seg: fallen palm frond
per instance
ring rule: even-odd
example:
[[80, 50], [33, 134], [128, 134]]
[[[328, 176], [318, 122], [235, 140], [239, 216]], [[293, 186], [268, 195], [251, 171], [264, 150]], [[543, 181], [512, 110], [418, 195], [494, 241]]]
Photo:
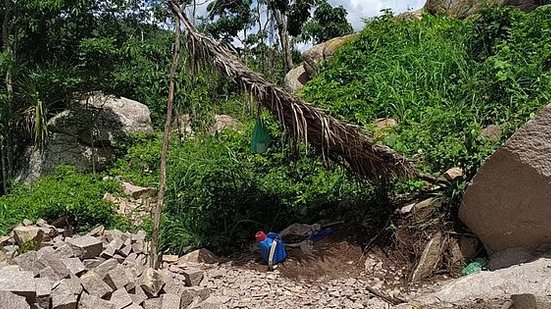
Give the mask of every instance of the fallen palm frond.
[[396, 176], [409, 177], [417, 174], [408, 160], [388, 147], [374, 144], [369, 136], [364, 133], [360, 127], [339, 120], [329, 115], [323, 111], [305, 102], [296, 96], [267, 81], [259, 74], [251, 70], [241, 63], [235, 52], [213, 39], [198, 32], [188, 18], [178, 10], [178, 5], [174, 0], [170, 0], [170, 6], [187, 30], [186, 34], [190, 50], [195, 59], [207, 60], [224, 74], [250, 93], [281, 122], [284, 127], [289, 129], [294, 139], [306, 141], [324, 155], [337, 162], [341, 163], [354, 173], [362, 178], [371, 179], [379, 177], [386, 178]]

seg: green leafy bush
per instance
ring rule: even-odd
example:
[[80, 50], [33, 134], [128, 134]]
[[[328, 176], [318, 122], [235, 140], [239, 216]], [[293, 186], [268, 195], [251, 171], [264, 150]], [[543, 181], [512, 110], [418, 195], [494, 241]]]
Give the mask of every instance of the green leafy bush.
[[63, 216], [69, 216], [79, 230], [85, 230], [99, 224], [103, 224], [107, 226], [112, 226], [122, 221], [116, 215], [114, 205], [101, 199], [106, 192], [116, 193], [120, 188], [115, 180], [103, 180], [98, 176], [83, 174], [70, 167], [60, 167], [53, 175], [41, 178], [29, 186], [15, 185], [9, 195], [0, 197], [0, 234], [4, 234], [14, 225], [19, 223], [24, 219], [36, 220], [40, 218], [51, 220]]
[[[267, 120], [275, 142], [266, 154], [260, 155], [253, 154], [250, 146], [253, 123], [248, 122], [243, 133], [227, 130], [215, 136], [199, 136], [182, 142], [174, 139], [171, 143], [168, 164], [168, 186], [161, 233], [161, 245], [163, 249], [177, 253], [182, 253], [193, 248], [205, 246], [220, 253], [245, 246], [252, 240], [255, 232], [261, 229], [278, 231], [295, 222], [312, 223], [325, 218], [345, 217], [353, 221], [363, 217], [358, 212], [367, 212], [374, 196], [372, 187], [352, 179], [341, 166], [327, 166], [314, 154], [298, 156], [285, 147], [280, 147], [276, 142], [283, 137], [272, 120]], [[143, 185], [156, 185], [158, 169], [159, 138], [145, 141], [141, 140], [129, 148], [126, 156], [116, 164], [115, 172]], [[143, 171], [152, 171], [151, 177], [143, 175]]]

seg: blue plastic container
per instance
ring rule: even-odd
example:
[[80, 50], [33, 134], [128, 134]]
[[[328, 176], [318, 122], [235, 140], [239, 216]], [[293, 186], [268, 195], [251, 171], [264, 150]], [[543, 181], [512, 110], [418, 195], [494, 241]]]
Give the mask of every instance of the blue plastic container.
[[258, 243], [261, 250], [261, 255], [263, 260], [268, 263], [271, 246], [273, 241], [277, 238], [277, 243], [275, 251], [273, 258], [273, 265], [280, 263], [286, 259], [287, 255], [282, 238], [279, 234], [273, 232], [269, 232], [266, 236], [266, 238]]

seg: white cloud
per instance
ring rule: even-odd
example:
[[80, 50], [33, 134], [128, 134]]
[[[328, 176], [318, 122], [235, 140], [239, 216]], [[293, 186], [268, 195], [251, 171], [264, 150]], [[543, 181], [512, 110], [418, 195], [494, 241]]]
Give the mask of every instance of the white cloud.
[[426, 0], [328, 0], [329, 3], [334, 6], [341, 5], [348, 11], [348, 20], [353, 26], [355, 30], [360, 30], [363, 26], [363, 19], [379, 15], [381, 10], [386, 9], [391, 9], [395, 13], [401, 13], [410, 10], [416, 10], [421, 8], [425, 4]]

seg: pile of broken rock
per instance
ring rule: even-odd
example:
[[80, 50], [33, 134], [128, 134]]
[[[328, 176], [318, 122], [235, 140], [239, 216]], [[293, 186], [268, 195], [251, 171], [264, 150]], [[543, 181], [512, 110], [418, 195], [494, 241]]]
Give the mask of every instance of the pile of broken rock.
[[[200, 286], [203, 276], [203, 271], [186, 261], [185, 256], [180, 259], [169, 256], [163, 257], [165, 267], [159, 270], [148, 267], [147, 256], [148, 243], [145, 232], [141, 231], [135, 234], [122, 232], [117, 230], [106, 230], [101, 226], [83, 236], [65, 237], [62, 230], [48, 224], [40, 219], [36, 225], [19, 226], [13, 229], [12, 236], [0, 238], [0, 307], [13, 309], [36, 308], [70, 309], [75, 308], [112, 309], [151, 309], [158, 308], [169, 309], [192, 308], [225, 308], [211, 293], [210, 289]], [[17, 254], [29, 243], [38, 244], [38, 250]]]

